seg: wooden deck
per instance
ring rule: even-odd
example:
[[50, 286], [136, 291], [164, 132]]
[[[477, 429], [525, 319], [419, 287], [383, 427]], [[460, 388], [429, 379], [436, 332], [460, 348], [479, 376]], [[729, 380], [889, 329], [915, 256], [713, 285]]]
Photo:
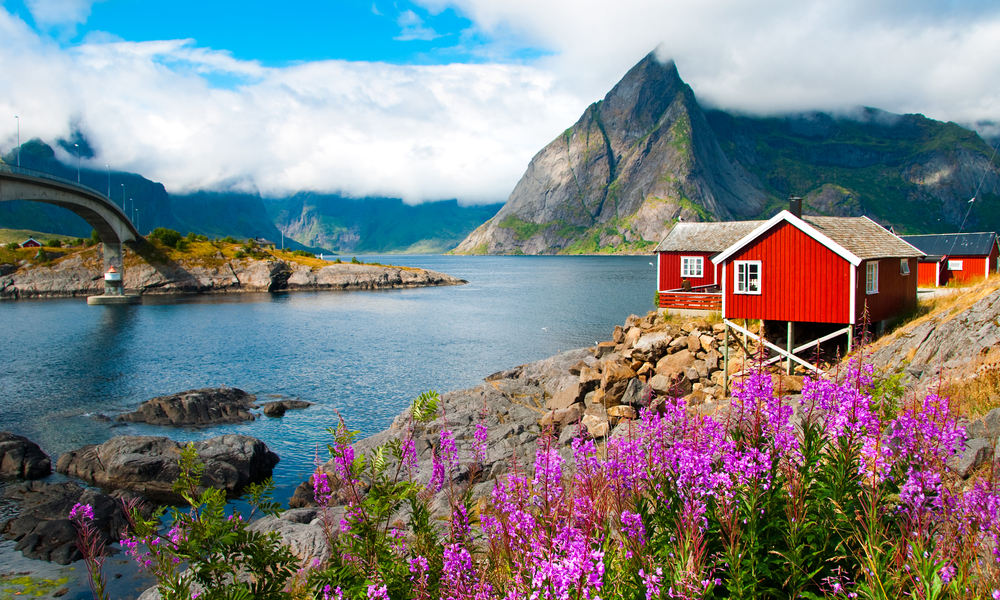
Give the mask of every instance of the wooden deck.
[[665, 309], [700, 310], [715, 312], [722, 312], [722, 293], [715, 285], [694, 287], [689, 291], [684, 291], [679, 289], [662, 291], [659, 292], [659, 307]]

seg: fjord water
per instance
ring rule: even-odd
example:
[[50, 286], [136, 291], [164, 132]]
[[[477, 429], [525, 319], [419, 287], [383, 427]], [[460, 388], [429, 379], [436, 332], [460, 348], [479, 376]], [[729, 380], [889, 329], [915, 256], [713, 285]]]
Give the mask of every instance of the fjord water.
[[[81, 299], [0, 302], [2, 353], [0, 364], [0, 429], [28, 436], [51, 456], [117, 435], [161, 435], [184, 441], [203, 439], [225, 433], [242, 433], [263, 439], [282, 459], [275, 472], [278, 500], [287, 500], [296, 485], [308, 477], [315, 457], [325, 458], [328, 427], [336, 424], [338, 412], [362, 437], [384, 429], [412, 398], [430, 389], [442, 392], [474, 386], [491, 373], [605, 340], [629, 314], [645, 314], [652, 306], [656, 275], [648, 257], [479, 257], [473, 256], [358, 256], [361, 261], [427, 268], [465, 279], [468, 285], [386, 291], [265, 293], [200, 296], [145, 297], [142, 306], [89, 306]], [[102, 421], [95, 415], [115, 416], [150, 398], [191, 388], [237, 386], [267, 401], [271, 395], [302, 398], [317, 405], [302, 411], [289, 411], [284, 418], [199, 429], [179, 429]]]

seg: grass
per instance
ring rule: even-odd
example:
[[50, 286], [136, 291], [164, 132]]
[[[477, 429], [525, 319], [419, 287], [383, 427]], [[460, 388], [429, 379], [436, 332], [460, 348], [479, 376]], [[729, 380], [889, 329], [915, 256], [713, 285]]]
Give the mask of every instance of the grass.
[[69, 578], [50, 579], [26, 574], [14, 573], [16, 574], [0, 574], [0, 600], [13, 600], [17, 598], [39, 598], [46, 597], [68, 584]]
[[1000, 348], [993, 347], [965, 367], [965, 372], [972, 371], [971, 375], [962, 379], [954, 379], [942, 387], [941, 394], [950, 397], [953, 402], [952, 408], [956, 415], [963, 415], [973, 419], [980, 417], [994, 409], [1000, 407]]
[[73, 241], [77, 239], [75, 236], [67, 236], [58, 234], [41, 232], [31, 230], [17, 229], [0, 229], [0, 245], [12, 243], [21, 243], [29, 238], [33, 238], [43, 243], [49, 240], [58, 239], [63, 242]]

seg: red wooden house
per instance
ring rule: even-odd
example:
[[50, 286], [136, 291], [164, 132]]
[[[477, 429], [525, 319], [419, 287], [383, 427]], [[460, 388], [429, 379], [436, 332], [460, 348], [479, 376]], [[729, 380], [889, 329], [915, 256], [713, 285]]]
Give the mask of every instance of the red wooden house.
[[927, 256], [921, 259], [918, 268], [918, 286], [923, 287], [938, 287], [953, 282], [967, 282], [975, 279], [988, 277], [992, 273], [1000, 272], [1000, 243], [995, 232], [918, 235], [901, 237], [905, 241], [924, 252]]
[[[810, 216], [801, 218], [787, 211], [783, 211], [712, 259], [714, 264], [722, 267], [722, 315], [728, 328], [733, 327], [746, 335], [753, 335], [733, 322], [740, 319], [787, 323], [787, 343], [783, 349], [762, 339], [763, 344], [777, 351], [788, 360], [789, 371], [793, 360], [813, 369], [818, 368], [793, 355], [834, 337], [847, 334], [849, 349], [854, 327], [866, 321], [881, 329], [885, 322], [915, 306], [917, 299], [917, 262], [923, 253], [866, 217], [852, 218]], [[830, 324], [842, 326], [824, 337], [796, 347], [794, 326], [798, 324]]]
[[41, 248], [43, 244], [33, 238], [29, 238], [29, 239], [25, 241], [20, 244], [21, 248]]
[[[721, 281], [722, 268], [713, 264], [711, 259], [761, 225], [765, 221], [744, 221], [740, 222], [680, 222], [675, 224], [655, 249], [657, 256], [659, 307], [676, 312], [690, 311], [721, 312]], [[685, 289], [684, 282], [685, 278], [691, 289]]]

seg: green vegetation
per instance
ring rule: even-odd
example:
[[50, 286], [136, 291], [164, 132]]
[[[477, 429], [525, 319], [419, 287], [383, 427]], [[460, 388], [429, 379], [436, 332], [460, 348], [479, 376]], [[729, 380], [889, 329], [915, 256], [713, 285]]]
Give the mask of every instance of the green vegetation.
[[525, 221], [514, 215], [509, 215], [498, 224], [499, 228], [510, 229], [514, 230], [514, 236], [517, 241], [527, 241], [542, 231], [552, 226], [554, 223], [547, 223], [541, 224]]
[[27, 574], [6, 574], [0, 574], [0, 600], [11, 600], [27, 598], [37, 598], [50, 597], [55, 592], [69, 583], [69, 578], [50, 579]]
[[157, 227], [148, 236], [149, 239], [158, 241], [168, 248], [177, 248], [179, 242], [181, 241], [182, 237], [180, 233], [174, 230], [161, 227]]

